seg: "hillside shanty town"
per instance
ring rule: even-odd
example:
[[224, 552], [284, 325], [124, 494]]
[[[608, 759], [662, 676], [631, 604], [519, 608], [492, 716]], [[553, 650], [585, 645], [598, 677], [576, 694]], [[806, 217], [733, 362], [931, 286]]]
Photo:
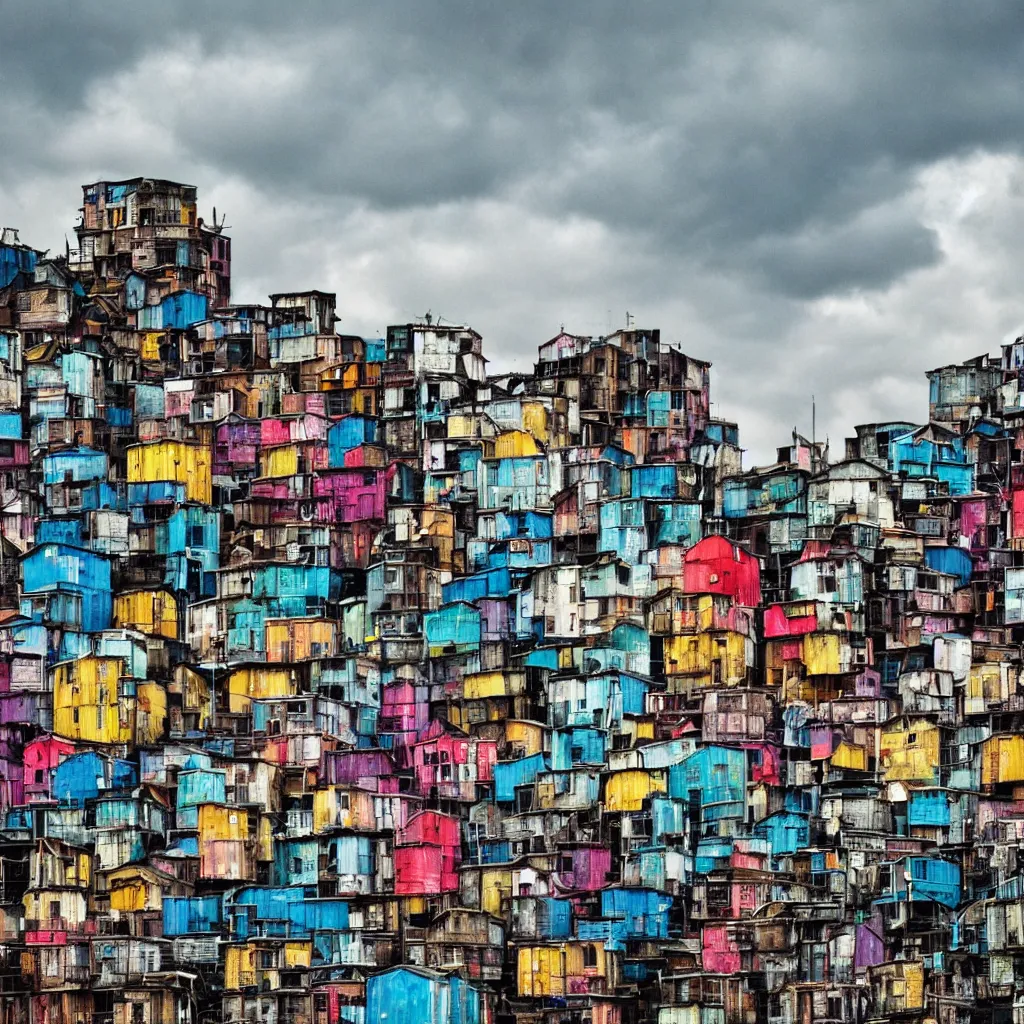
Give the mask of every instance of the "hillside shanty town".
[[562, 333], [540, 343], [530, 372], [491, 373], [480, 333], [425, 316], [371, 339], [340, 333], [336, 294], [315, 290], [271, 295], [264, 305], [231, 301], [231, 239], [199, 215], [195, 186], [142, 178], [85, 185], [75, 247], [51, 257], [4, 228], [0, 253], [0, 1024], [863, 1024], [1022, 1024], [1024, 1013], [1024, 339], [930, 372], [905, 420], [857, 425], [840, 449], [793, 432], [770, 465], [744, 467], [738, 425], [710, 415], [710, 365], [636, 324], [599, 338]]

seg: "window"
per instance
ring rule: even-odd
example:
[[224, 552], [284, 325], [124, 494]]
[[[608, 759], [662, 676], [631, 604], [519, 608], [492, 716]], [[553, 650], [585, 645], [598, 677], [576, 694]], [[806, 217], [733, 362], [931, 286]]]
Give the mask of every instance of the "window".
[[587, 944], [583, 946], [583, 962], [584, 968], [597, 968], [597, 955], [596, 946], [592, 944]]
[[713, 884], [708, 886], [708, 905], [717, 907], [728, 906], [730, 902], [730, 895], [728, 885], [720, 884]]

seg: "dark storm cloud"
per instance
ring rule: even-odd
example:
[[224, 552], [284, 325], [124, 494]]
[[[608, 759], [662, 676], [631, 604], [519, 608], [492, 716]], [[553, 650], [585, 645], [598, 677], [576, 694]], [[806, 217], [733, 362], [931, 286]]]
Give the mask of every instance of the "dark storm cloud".
[[846, 288], [878, 286], [937, 258], [932, 238], [918, 223], [882, 224], [875, 233], [861, 215], [905, 190], [910, 174], [927, 162], [975, 146], [1015, 146], [1024, 135], [1024, 111], [1019, 78], [1024, 10], [1007, 5], [856, 4], [423, 4], [273, 3], [90, 4], [4, 5], [4, 85], [17, 96], [66, 111], [80, 104], [89, 87], [150, 56], [190, 40], [201, 63], [232, 55], [254, 62], [287, 59], [304, 76], [301, 89], [281, 92], [272, 86], [240, 96], [211, 90], [204, 110], [177, 109], [166, 125], [187, 153], [226, 172], [241, 172], [265, 189], [349, 199], [387, 208], [478, 198], [527, 184], [548, 211], [578, 213], [649, 235], [650, 244], [700, 257], [722, 269], [755, 270], [768, 286], [800, 298]]
[[[497, 304], [497, 281], [519, 281], [522, 309], [531, 303], [550, 319], [588, 305], [598, 321], [609, 307], [645, 300], [650, 308], [679, 309], [694, 321], [667, 333], [702, 340], [725, 373], [750, 365], [769, 342], [794, 354], [816, 300], [883, 292], [950, 257], [914, 196], [921, 173], [943, 161], [982, 153], [1018, 153], [1024, 134], [1024, 8], [1004, 3], [859, 2], [655, 3], [347, 3], [221, 0], [152, 4], [116, 1], [24, 4], [0, 0], [0, 128], [6, 141], [0, 188], [31, 220], [43, 199], [26, 181], [80, 181], [93, 174], [177, 174], [210, 191], [224, 180], [249, 191], [250, 210], [288, 206], [289, 217], [249, 227], [260, 254], [239, 257], [237, 284], [292, 273], [305, 233], [336, 254], [330, 228], [361, 218], [380, 227], [357, 237], [377, 277], [360, 279], [395, 309], [430, 303], [431, 282], [448, 302], [449, 269], [404, 259], [391, 231], [409, 232], [406, 249], [430, 253], [429, 238], [473, 245], [459, 233], [490, 229], [488, 252], [475, 252], [462, 279], [481, 279], [462, 307], [480, 316], [475, 297]], [[477, 219], [471, 208], [490, 204], [512, 210], [510, 224], [599, 225], [604, 233], [578, 261], [593, 277], [567, 270], [572, 256], [562, 255], [538, 282], [529, 269], [548, 264], [506, 225]], [[786, 384], [761, 401], [784, 403]], [[120, 98], [113, 112], [102, 107], [107, 96]], [[492, 337], [507, 327], [482, 323]]]

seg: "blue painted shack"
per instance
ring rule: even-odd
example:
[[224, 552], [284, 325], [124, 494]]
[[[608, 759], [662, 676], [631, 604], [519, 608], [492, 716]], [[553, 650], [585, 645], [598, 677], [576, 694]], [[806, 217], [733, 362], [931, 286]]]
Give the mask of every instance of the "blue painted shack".
[[130, 762], [106, 756], [96, 751], [89, 750], [70, 755], [53, 769], [52, 794], [61, 806], [72, 807], [84, 807], [86, 801], [95, 799], [107, 791], [130, 788], [136, 784], [136, 770]]
[[372, 837], [363, 835], [342, 835], [333, 837], [327, 843], [328, 866], [339, 879], [339, 885], [344, 887], [344, 891], [371, 892], [377, 867], [376, 844]]
[[398, 966], [370, 977], [366, 984], [366, 1024], [480, 1024], [480, 994], [459, 977], [420, 967]]
[[873, 902], [880, 905], [909, 901], [918, 902], [933, 902], [950, 909], [957, 908], [961, 899], [961, 869], [959, 864], [938, 857], [909, 855], [899, 860], [881, 864], [879, 874], [879, 890], [883, 895]]
[[532, 783], [540, 773], [548, 770], [549, 766], [547, 758], [544, 754], [538, 753], [514, 761], [498, 762], [494, 764], [495, 801], [501, 803], [510, 803], [514, 801], [516, 787]]
[[514, 456], [491, 460], [482, 460], [478, 472], [478, 487], [481, 508], [500, 509], [504, 506], [513, 511], [547, 506], [551, 495], [550, 486], [551, 481], [549, 461], [545, 455], [531, 456]]
[[647, 546], [647, 538], [645, 501], [638, 499], [617, 499], [602, 503], [599, 510], [598, 551], [613, 552], [627, 562], [635, 564], [640, 560], [641, 553]]
[[17, 440], [23, 438], [23, 426], [21, 413], [15, 412], [5, 412], [0, 414], [0, 440]]
[[109, 462], [107, 453], [86, 447], [78, 447], [43, 456], [43, 481], [46, 486], [70, 482], [79, 483], [107, 479]]
[[8, 238], [5, 231], [4, 243], [0, 243], [0, 288], [5, 288], [13, 282], [20, 275], [30, 275], [35, 269], [40, 253], [35, 250], [16, 241], [16, 233]]
[[495, 514], [495, 540], [503, 540], [519, 538], [540, 539], [553, 538], [553, 518], [551, 514], [529, 510], [520, 511], [500, 511]]
[[98, 632], [110, 627], [112, 612], [111, 561], [103, 555], [65, 544], [47, 543], [33, 548], [22, 557], [22, 614], [39, 621], [47, 619], [54, 624], [85, 632]]
[[951, 825], [951, 810], [949, 798], [945, 789], [915, 789], [910, 792], [907, 810], [907, 822], [910, 827], [918, 826], [939, 828]]
[[622, 922], [622, 937], [632, 939], [668, 939], [668, 917], [673, 898], [667, 894], [644, 888], [611, 888], [601, 891], [601, 913], [603, 917]]
[[682, 501], [649, 502], [649, 522], [648, 527], [651, 546], [671, 545], [680, 544], [688, 547], [697, 543], [703, 536], [702, 523], [702, 506], [698, 503]]
[[201, 768], [179, 772], [177, 778], [176, 807], [178, 828], [198, 829], [198, 808], [201, 803], [217, 803], [222, 804], [226, 802], [226, 773], [221, 770]]
[[794, 853], [810, 844], [810, 826], [809, 819], [806, 815], [787, 810], [783, 810], [770, 815], [754, 824], [752, 831], [755, 837], [766, 840], [769, 845], [771, 856], [777, 858], [781, 856]]
[[274, 842], [274, 875], [276, 884], [286, 886], [314, 886], [318, 883], [319, 841], [315, 838], [292, 838]]
[[948, 483], [950, 495], [957, 496], [972, 493], [974, 489], [974, 467], [971, 463], [962, 437], [936, 424], [929, 424], [918, 429], [890, 439], [888, 455], [892, 472], [910, 477], [933, 477], [941, 483]]
[[566, 728], [552, 731], [551, 767], [553, 771], [566, 771], [577, 765], [604, 765], [606, 756], [607, 734], [602, 730], [590, 728]]
[[442, 586], [442, 599], [443, 603], [472, 602], [488, 597], [503, 597], [514, 591], [510, 572], [507, 567], [498, 567], [484, 570], [452, 581]]
[[278, 618], [299, 617], [317, 612], [325, 603], [339, 600], [341, 593], [341, 578], [337, 570], [324, 566], [275, 563], [269, 563], [257, 567], [253, 573], [252, 598], [266, 606], [267, 617]]
[[157, 331], [169, 329], [183, 330], [207, 318], [207, 295], [186, 290], [182, 290], [166, 296], [158, 304], [144, 306], [137, 312], [137, 322], [140, 329], [148, 331]]
[[439, 649], [447, 653], [461, 653], [479, 649], [482, 635], [481, 613], [474, 605], [462, 601], [446, 604], [437, 610], [423, 615], [423, 629], [427, 645], [431, 650]]
[[947, 546], [926, 546], [924, 550], [926, 563], [928, 567], [938, 572], [956, 576], [959, 582], [958, 586], [963, 587], [969, 584], [973, 570], [973, 561], [969, 552], [963, 548]]
[[719, 746], [707, 746], [696, 751], [679, 764], [669, 767], [669, 794], [672, 798], [691, 802], [700, 807], [700, 821], [706, 822], [745, 817], [747, 772], [745, 751]]
[[635, 498], [679, 498], [679, 480], [676, 463], [654, 464], [635, 466], [630, 470], [630, 495]]
[[343, 417], [330, 427], [327, 434], [328, 454], [328, 465], [332, 468], [342, 468], [345, 464], [345, 454], [351, 450], [366, 444], [374, 444], [377, 440], [377, 419], [355, 414], [351, 414]]
[[[221, 516], [219, 510], [206, 508], [196, 505], [186, 505], [177, 509], [166, 522], [158, 522], [155, 531], [156, 554], [166, 556], [165, 584], [175, 591], [188, 591], [197, 596], [211, 597], [217, 592], [213, 574], [219, 566]], [[198, 589], [191, 582], [198, 574]]]
[[163, 935], [170, 936], [211, 933], [220, 930], [222, 922], [222, 897], [218, 895], [183, 897], [164, 895], [162, 901], [163, 925]]
[[231, 934], [239, 940], [260, 936], [275, 937], [310, 938], [317, 932], [347, 931], [349, 927], [349, 909], [347, 901], [335, 898], [318, 898], [316, 885], [247, 887], [226, 893], [224, 910]]

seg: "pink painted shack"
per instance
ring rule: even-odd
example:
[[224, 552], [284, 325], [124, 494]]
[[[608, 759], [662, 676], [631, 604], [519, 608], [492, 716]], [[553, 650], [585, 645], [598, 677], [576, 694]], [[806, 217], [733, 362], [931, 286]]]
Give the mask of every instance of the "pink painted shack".
[[461, 833], [459, 819], [435, 811], [421, 811], [410, 818], [396, 841], [394, 857], [395, 875], [395, 894], [400, 895], [424, 895], [457, 891], [459, 887], [458, 866], [461, 861]]
[[683, 557], [683, 590], [689, 593], [703, 593], [722, 594], [733, 598], [737, 604], [747, 607], [756, 607], [761, 603], [760, 561], [740, 546], [720, 536], [711, 536], [700, 541], [687, 551]]
[[23, 760], [25, 773], [24, 788], [25, 797], [29, 802], [38, 801], [47, 801], [52, 799], [51, 783], [51, 772], [67, 757], [75, 752], [75, 745], [70, 741], [50, 735], [46, 735], [36, 738], [24, 746]]

